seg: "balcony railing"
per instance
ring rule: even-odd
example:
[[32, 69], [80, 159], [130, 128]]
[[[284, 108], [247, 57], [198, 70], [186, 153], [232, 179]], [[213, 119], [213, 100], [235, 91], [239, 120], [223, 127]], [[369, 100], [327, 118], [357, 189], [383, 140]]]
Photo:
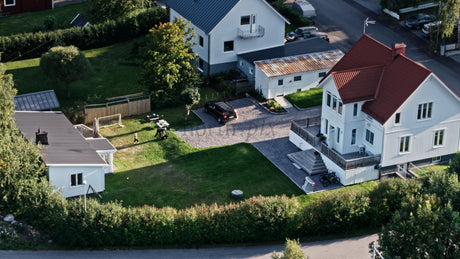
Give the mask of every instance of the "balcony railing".
[[250, 30], [243, 30], [239, 28], [238, 29], [238, 35], [240, 38], [247, 39], [259, 37], [263, 37], [264, 35], [264, 31], [265, 31], [264, 27], [263, 27], [259, 25], [254, 29], [252, 31]]
[[347, 170], [356, 168], [376, 165], [380, 163], [381, 156], [379, 155], [375, 155], [365, 156], [357, 158], [351, 159], [347, 159], [343, 158], [343, 156], [334, 150], [329, 148], [326, 144], [322, 143], [321, 146], [321, 153], [328, 157], [330, 159], [342, 168], [342, 169]]
[[[320, 117], [318, 116], [319, 117], [310, 118], [302, 120], [298, 120], [294, 121], [291, 122], [291, 130], [303, 139], [313, 146], [316, 146], [316, 136], [310, 132], [306, 129], [310, 126], [317, 125], [320, 123]], [[319, 122], [318, 120], [317, 118], [319, 118]]]

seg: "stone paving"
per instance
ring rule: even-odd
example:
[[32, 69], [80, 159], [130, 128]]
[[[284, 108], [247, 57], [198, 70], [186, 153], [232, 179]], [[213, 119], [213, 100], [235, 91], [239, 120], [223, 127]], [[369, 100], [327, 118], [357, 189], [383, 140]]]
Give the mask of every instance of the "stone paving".
[[270, 112], [264, 108], [253, 98], [243, 98], [229, 102], [238, 112], [239, 118], [224, 125], [219, 124], [214, 117], [204, 112], [203, 108], [193, 111], [204, 123], [199, 126], [176, 131], [176, 134], [189, 144], [195, 147], [206, 147], [228, 145], [245, 142], [250, 143], [255, 147], [296, 184], [299, 188], [303, 185], [306, 174], [303, 170], [297, 169], [287, 157], [287, 154], [299, 151], [297, 147], [289, 142], [289, 137], [290, 124], [292, 120], [316, 116], [320, 115], [320, 107], [316, 107], [309, 109], [300, 111], [293, 107], [286, 108], [288, 112], [281, 114], [277, 114]]

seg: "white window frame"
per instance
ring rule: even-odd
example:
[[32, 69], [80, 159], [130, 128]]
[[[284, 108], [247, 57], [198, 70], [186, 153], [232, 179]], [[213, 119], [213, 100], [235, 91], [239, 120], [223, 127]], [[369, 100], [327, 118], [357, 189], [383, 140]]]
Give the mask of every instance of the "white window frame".
[[355, 103], [353, 107], [353, 115], [355, 118], [358, 114], [358, 103]]
[[351, 140], [351, 145], [356, 145], [356, 139], [357, 133], [357, 129], [352, 129]]
[[328, 130], [329, 124], [328, 119], [325, 119], [325, 134], [327, 135], [328, 134]]
[[296, 82], [301, 81], [302, 80], [302, 76], [300, 75], [296, 76], [294, 76], [293, 81]]
[[[234, 40], [230, 40], [228, 41], [224, 41], [223, 49], [224, 53], [226, 53], [233, 52], [235, 47], [234, 43], [235, 44]], [[225, 47], [227, 43], [231, 43], [230, 42], [232, 43], [232, 49], [230, 50], [225, 50]]]
[[401, 123], [401, 113], [399, 112], [397, 113], [395, 113], [395, 118], [394, 125], [400, 125]]
[[368, 143], [369, 143], [373, 145], [374, 143], [374, 139], [375, 135], [374, 134], [371, 130], [367, 129], [366, 128], [365, 139]]
[[399, 149], [399, 153], [402, 154], [410, 153], [411, 149], [410, 147], [411, 145], [411, 135], [406, 135], [404, 136], [400, 136], [399, 141], [399, 146], [398, 144]]
[[203, 48], [204, 46], [204, 39], [200, 34], [199, 38], [198, 36], [199, 46]]
[[439, 162], [441, 161], [442, 157], [440, 156], [435, 156], [437, 157], [432, 157], [432, 163]]
[[284, 80], [282, 79], [278, 79], [278, 86], [283, 86], [284, 84]]
[[431, 119], [433, 114], [433, 102], [426, 102], [428, 103], [424, 103], [418, 104], [417, 113], [417, 119], [418, 121]]
[[336, 138], [337, 143], [340, 143], [340, 129], [341, 128], [337, 127], [337, 140]]
[[[250, 25], [251, 23], [251, 15], [243, 15], [242, 17], [241, 15], [240, 21], [240, 25]], [[247, 23], [243, 23], [243, 18], [247, 19]]]
[[434, 130], [433, 135], [433, 146], [434, 148], [443, 147], [445, 142], [445, 129], [436, 129], [438, 130]]
[[[83, 177], [83, 173], [74, 173], [76, 174], [71, 174], [70, 177], [71, 178], [70, 181], [70, 187], [73, 187], [71, 188], [82, 186], [84, 181]], [[72, 185], [72, 177], [75, 176], [75, 185]], [[81, 183], [79, 180], [79, 175], [81, 175]]]
[[331, 107], [332, 100], [332, 96], [330, 92], [327, 92], [326, 103], [327, 106], [330, 107]]
[[7, 4], [7, 0], [4, 0], [4, 7], [15, 6], [16, 6], [16, 0], [13, 0], [13, 4]]
[[341, 114], [342, 116], [343, 104], [341, 101], [338, 101], [338, 110], [337, 110], [339, 114]]
[[334, 95], [332, 98], [332, 109], [335, 111], [337, 111], [337, 101], [338, 101], [336, 97]]

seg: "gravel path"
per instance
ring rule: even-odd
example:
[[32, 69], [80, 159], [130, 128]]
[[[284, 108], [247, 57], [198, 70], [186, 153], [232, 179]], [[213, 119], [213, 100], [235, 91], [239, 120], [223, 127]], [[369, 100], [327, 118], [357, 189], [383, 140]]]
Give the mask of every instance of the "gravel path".
[[177, 131], [176, 134], [189, 144], [195, 147], [206, 147], [228, 145], [245, 142], [253, 145], [294, 182], [297, 186], [301, 187], [307, 174], [302, 170], [298, 169], [292, 165], [291, 161], [287, 158], [287, 154], [300, 151], [296, 146], [289, 142], [288, 138], [291, 120], [300, 119], [311, 116], [316, 116], [320, 115], [320, 107], [300, 111], [294, 108], [289, 108], [287, 113], [281, 114], [274, 114], [268, 111], [259, 105], [257, 101], [252, 98], [243, 98], [229, 102], [238, 112], [239, 118], [224, 125], [219, 124], [214, 117], [206, 113], [201, 109], [192, 111], [204, 122], [199, 126]]

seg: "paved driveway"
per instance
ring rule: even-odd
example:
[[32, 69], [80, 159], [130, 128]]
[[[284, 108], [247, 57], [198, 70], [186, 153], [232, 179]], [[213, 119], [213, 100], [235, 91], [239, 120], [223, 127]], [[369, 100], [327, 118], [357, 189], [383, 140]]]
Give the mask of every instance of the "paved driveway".
[[199, 126], [177, 131], [176, 134], [189, 144], [195, 147], [206, 147], [228, 145], [245, 142], [250, 143], [254, 146], [294, 182], [297, 186], [301, 187], [307, 174], [305, 172], [294, 167], [286, 155], [300, 150], [294, 145], [288, 139], [291, 120], [320, 115], [320, 108], [317, 107], [307, 110], [300, 111], [294, 108], [290, 108], [287, 113], [281, 114], [273, 114], [262, 107], [252, 98], [243, 98], [229, 102], [238, 112], [239, 118], [224, 125], [218, 123], [215, 118], [208, 114], [202, 109], [192, 111], [199, 116], [204, 123]]

